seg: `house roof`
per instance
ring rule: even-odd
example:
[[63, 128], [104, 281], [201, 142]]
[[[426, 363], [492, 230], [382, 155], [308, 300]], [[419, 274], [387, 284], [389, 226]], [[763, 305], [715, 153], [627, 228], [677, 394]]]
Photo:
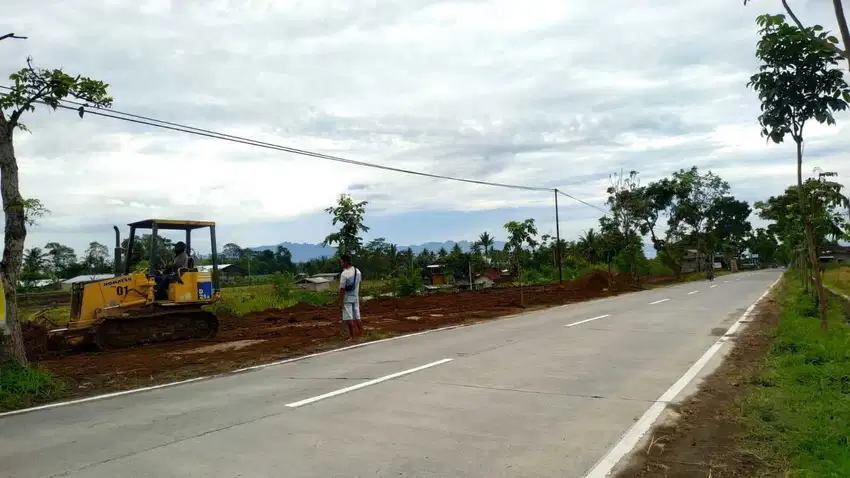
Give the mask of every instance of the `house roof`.
[[331, 277], [335, 277], [341, 274], [338, 272], [334, 272], [336, 273], [321, 273], [315, 274], [311, 277], [326, 277], [324, 278]]
[[[195, 268], [200, 272], [212, 272], [213, 266], [211, 265], [200, 265]], [[218, 270], [222, 270], [232, 266], [234, 264], [219, 264], [218, 266]]]
[[296, 281], [297, 284], [310, 283], [315, 284], [319, 284], [330, 283], [331, 281], [325, 277], [310, 277], [306, 278], [302, 278]]
[[62, 281], [63, 284], [71, 284], [85, 282], [89, 282], [110, 279], [116, 276], [113, 274], [90, 274], [88, 275], [82, 275], [78, 276]]

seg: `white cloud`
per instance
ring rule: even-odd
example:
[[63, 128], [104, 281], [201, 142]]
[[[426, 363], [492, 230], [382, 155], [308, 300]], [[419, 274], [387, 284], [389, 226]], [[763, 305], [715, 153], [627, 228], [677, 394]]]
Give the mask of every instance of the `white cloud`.
[[[402, 2], [226, 0], [199, 3], [178, 0], [51, 2], [50, 7], [25, 0], [5, 0], [3, 9], [8, 29], [31, 39], [2, 43], [0, 62], [10, 72], [31, 54], [39, 66], [58, 66], [108, 81], [118, 109], [267, 141], [402, 168], [502, 182], [559, 188], [601, 205], [609, 173], [636, 168], [647, 181], [694, 164], [721, 173], [740, 197], [751, 201], [778, 193], [793, 180], [793, 145], [767, 145], [759, 135], [757, 98], [745, 85], [755, 68], [756, 14], [779, 9], [778, 1], [762, 0], [746, 7], [737, 3], [656, 1], [635, 6], [621, 1], [406, 0]], [[24, 196], [41, 198], [53, 212], [32, 235], [34, 242], [49, 237], [81, 246], [91, 238], [90, 228], [153, 216], [204, 218], [235, 226], [293, 219], [320, 211], [346, 190], [371, 201], [373, 210], [384, 214], [426, 210], [480, 210], [519, 206], [551, 207], [551, 196], [400, 175], [88, 116], [80, 121], [73, 113], [40, 111], [26, 119], [34, 133], [16, 135]], [[846, 182], [850, 169], [842, 150], [849, 145], [842, 114], [837, 127], [810, 127], [806, 166], [838, 171]], [[565, 209], [564, 235], [573, 235], [591, 225], [595, 210]], [[793, 2], [803, 19], [832, 28], [829, 5]], [[446, 226], [445, 236], [471, 234], [462, 227]], [[246, 244], [267, 240], [244, 233], [238, 239]]]

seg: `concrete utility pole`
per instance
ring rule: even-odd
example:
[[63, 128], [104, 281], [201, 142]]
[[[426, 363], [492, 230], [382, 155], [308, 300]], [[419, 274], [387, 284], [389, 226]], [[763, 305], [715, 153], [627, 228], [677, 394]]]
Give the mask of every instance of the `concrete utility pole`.
[[562, 258], [560, 237], [559, 228], [559, 218], [558, 195], [558, 189], [555, 189], [555, 197], [556, 229], [556, 244], [557, 264], [559, 279], [559, 284], [563, 284], [562, 263]]

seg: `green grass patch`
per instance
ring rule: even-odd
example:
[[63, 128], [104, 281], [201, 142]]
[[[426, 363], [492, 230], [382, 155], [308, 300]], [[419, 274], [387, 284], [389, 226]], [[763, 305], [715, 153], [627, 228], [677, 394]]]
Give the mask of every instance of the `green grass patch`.
[[831, 267], [826, 269], [824, 273], [824, 282], [831, 288], [837, 292], [850, 296], [850, 267], [844, 266], [842, 267]]
[[66, 390], [64, 383], [53, 378], [51, 374], [38, 368], [28, 368], [12, 362], [0, 363], [0, 412], [22, 408], [60, 398], [65, 394]]
[[850, 331], [840, 305], [832, 301], [829, 308], [830, 329], [825, 331], [820, 328], [816, 304], [811, 295], [803, 292], [798, 281], [787, 275], [780, 297], [782, 311], [774, 342], [763, 369], [752, 381], [753, 387], [740, 401], [740, 409], [744, 426], [743, 445], [778, 475], [800, 477], [850, 477]]

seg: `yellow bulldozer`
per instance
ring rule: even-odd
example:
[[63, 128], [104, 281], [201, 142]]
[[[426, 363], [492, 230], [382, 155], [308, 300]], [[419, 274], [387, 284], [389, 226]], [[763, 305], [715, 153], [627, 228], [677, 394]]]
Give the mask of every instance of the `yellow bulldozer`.
[[[116, 236], [115, 259], [116, 277], [73, 285], [68, 327], [49, 331], [50, 335], [61, 335], [67, 344], [95, 343], [101, 349], [122, 348], [139, 344], [216, 336], [218, 329], [218, 318], [202, 308], [220, 300], [214, 222], [151, 219], [128, 224], [130, 228], [126, 250], [122, 252], [119, 229], [114, 227]], [[191, 253], [192, 231], [209, 228], [212, 262], [212, 267], [196, 268], [190, 257], [188, 267], [168, 271], [157, 248], [162, 242], [157, 240], [160, 231], [185, 231], [185, 251]], [[135, 247], [141, 247], [135, 235], [138, 230], [150, 230], [149, 263], [147, 270], [132, 270]]]

